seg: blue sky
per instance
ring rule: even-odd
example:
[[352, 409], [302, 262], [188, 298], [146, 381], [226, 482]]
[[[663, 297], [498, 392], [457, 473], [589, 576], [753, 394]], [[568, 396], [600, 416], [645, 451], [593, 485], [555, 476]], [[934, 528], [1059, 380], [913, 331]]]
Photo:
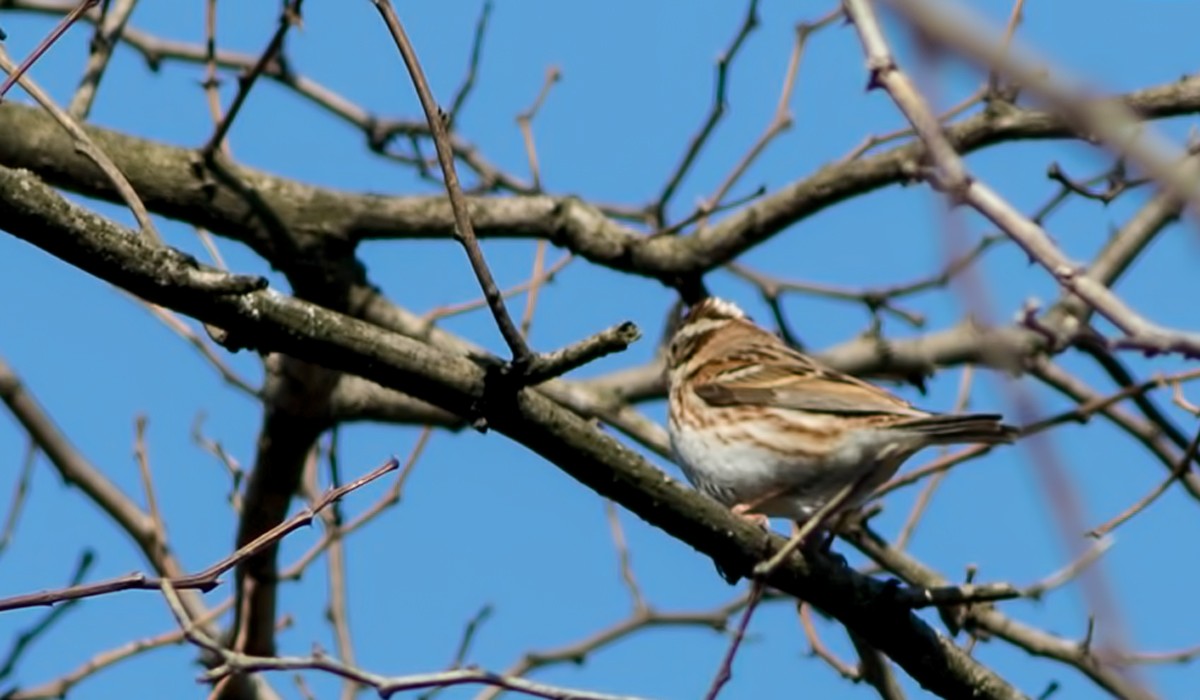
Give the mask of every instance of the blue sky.
[[[436, 670], [449, 662], [466, 621], [486, 603], [496, 610], [479, 634], [469, 660], [498, 671], [529, 651], [572, 643], [615, 621], [629, 609], [600, 499], [552, 467], [497, 434], [436, 434], [408, 484], [405, 501], [350, 541], [350, 618], [361, 666], [392, 675]], [[532, 102], [550, 65], [564, 73], [534, 123], [543, 181], [548, 192], [639, 205], [656, 195], [710, 106], [714, 58], [728, 43], [746, 8], [739, 2], [573, 2], [496, 0], [479, 79], [458, 126], [493, 162], [525, 178], [529, 173], [515, 116]], [[235, 527], [224, 470], [189, 439], [197, 413], [206, 414], [205, 431], [245, 464], [251, 463], [260, 412], [160, 323], [124, 295], [14, 238], [0, 237], [0, 350], [77, 446], [129, 494], [142, 498], [132, 447], [134, 416], [148, 415], [150, 457], [173, 548], [188, 569], [198, 570], [229, 553]], [[1018, 446], [960, 468], [943, 484], [911, 546], [913, 554], [954, 579], [976, 564], [980, 579], [1030, 583], [1063, 566], [1077, 534], [1059, 532], [1031, 452]], [[879, 286], [929, 275], [945, 261], [939, 202], [926, 187], [892, 187], [805, 219], [741, 260], [776, 276], [853, 287]], [[1195, 69], [1194, 36], [1200, 5], [1184, 2], [1029, 2], [1019, 37], [1101, 90], [1116, 92], [1169, 82]], [[865, 137], [902, 126], [902, 117], [882, 92], [866, 93], [862, 53], [852, 29], [838, 25], [812, 37], [792, 102], [795, 123], [746, 174], [734, 195], [792, 182], [843, 156]], [[1100, 567], [1115, 593], [1132, 648], [1151, 652], [1200, 643], [1200, 610], [1188, 603], [1200, 568], [1185, 525], [1194, 521], [1196, 503], [1174, 489], [1122, 530]], [[439, 190], [366, 151], [360, 134], [268, 81], [257, 86], [229, 139], [239, 162], [336, 189], [403, 195]], [[421, 113], [396, 51], [370, 3], [305, 3], [305, 27], [287, 40], [293, 68], [382, 116], [417, 117]], [[62, 585], [84, 547], [96, 550], [95, 578], [146, 569], [134, 548], [93, 506], [40, 462], [17, 538], [3, 556], [2, 596]], [[762, 1], [761, 22], [731, 71], [728, 113], [670, 209], [678, 218], [716, 187], [772, 117], [796, 21], [822, 15], [832, 4]], [[553, 349], [622, 320], [635, 320], [647, 336], [626, 353], [586, 366], [577, 376], [591, 376], [649, 360], [672, 294], [658, 284], [575, 262], [542, 294], [530, 339], [536, 349]], [[548, 682], [661, 698], [701, 697], [726, 646], [725, 638], [707, 629], [649, 630], [575, 665], [538, 672]], [[201, 145], [212, 130], [196, 65], [166, 63], [156, 75], [123, 46], [102, 85], [92, 121], [178, 145]], [[130, 592], [84, 602], [34, 647], [11, 681], [30, 687], [67, 672], [103, 650], [167, 630], [173, 623], [157, 594]], [[790, 605], [760, 609], [726, 697], [873, 697], [871, 689], [849, 684], [811, 657]], [[1161, 480], [1164, 470], [1126, 437], [1099, 421], [1054, 431], [1052, 440], [1092, 527], [1119, 512]], [[476, 297], [478, 288], [460, 249], [450, 241], [369, 243], [360, 252], [373, 280], [396, 302], [417, 312]], [[665, 611], [710, 609], [738, 593], [716, 577], [709, 559], [622, 512], [637, 576], [652, 604]], [[1077, 178], [1108, 168], [1110, 156], [1085, 144], [1030, 142], [972, 154], [967, 165], [1019, 208], [1030, 212], [1055, 191], [1044, 170], [1052, 159]], [[1167, 230], [1116, 289], [1130, 304], [1162, 324], [1194, 329], [1199, 319], [1185, 296], [1198, 251], [1190, 223]], [[436, 96], [448, 101], [464, 71], [479, 2], [399, 4]], [[77, 700], [110, 697], [134, 684], [170, 693], [194, 693], [193, 650], [175, 646], [111, 668], [71, 692]], [[1048, 230], [1072, 257], [1085, 261], [1149, 196], [1138, 191], [1109, 206], [1075, 199], [1048, 223]], [[1055, 285], [1010, 245], [990, 251], [981, 268], [997, 320], [1006, 323], [1029, 297], [1054, 300]], [[1104, 697], [1078, 673], [992, 640], [974, 653], [1034, 697], [1055, 680], [1062, 698]], [[295, 617], [278, 641], [287, 654], [334, 646], [324, 617], [324, 563], [284, 589], [281, 608]], [[831, 346], [864, 331], [868, 315], [857, 305], [791, 295], [785, 306], [795, 329], [812, 348]], [[412, 447], [417, 429], [351, 425], [341, 433], [343, 470], [356, 475]], [[1082, 638], [1089, 610], [1074, 584], [1038, 602], [1005, 602], [1003, 611], [1057, 635]], [[220, 46], [251, 53], [261, 50], [275, 26], [277, 1], [221, 5]], [[142, 3], [130, 24], [169, 39], [200, 42], [204, 3]], [[67, 102], [85, 61], [88, 31], [78, 28], [37, 65], [32, 76]], [[531, 242], [489, 242], [484, 252], [502, 286], [527, 278], [534, 256]], [[3, 12], [8, 52], [22, 57], [50, 27], [48, 19]], [[908, 300], [936, 330], [953, 324], [964, 310], [959, 296], [939, 291]], [[1147, 667], [1142, 675], [1162, 697], [1184, 697], [1196, 686], [1194, 666]], [[13, 421], [0, 420], [1, 494], [18, 473], [26, 440]], [[977, 72], [948, 64], [937, 78], [940, 105], [951, 105], [979, 85]], [[752, 287], [722, 272], [708, 280], [714, 292], [736, 299], [765, 323], [771, 318]], [[486, 313], [451, 319], [445, 327], [501, 353], [504, 346]], [[979, 372], [970, 408], [1010, 412], [997, 374]], [[926, 396], [898, 389], [924, 407], [949, 410], [961, 372], [940, 373]], [[917, 490], [893, 493], [875, 525], [891, 537], [903, 521]], [[271, 274], [245, 247], [220, 240], [221, 250], [235, 271]], [[43, 614], [35, 609], [0, 616], [0, 641], [17, 633]], [[169, 243], [204, 255], [189, 227], [163, 221]], [[320, 534], [308, 529], [286, 539], [282, 561], [294, 561]], [[1031, 380], [1022, 379], [1046, 416], [1067, 405]], [[1125, 358], [1142, 375], [1184, 367], [1180, 360]], [[853, 653], [838, 627], [822, 623], [823, 641], [847, 659]], [[1101, 388], [1110, 384], [1089, 362], [1068, 357], [1064, 364]], [[366, 508], [386, 486], [378, 483], [346, 499], [347, 513]], [[1181, 118], [1156, 126], [1180, 143], [1195, 120]], [[889, 24], [903, 66], [914, 67], [908, 41]], [[1001, 22], [1010, 4], [990, 0], [972, 4]], [[228, 360], [256, 382], [256, 359], [243, 353]], [[310, 675], [309, 683], [322, 698], [336, 691], [335, 681]], [[1156, 397], [1187, 432], [1191, 425], [1162, 392]], [[278, 675], [274, 684], [285, 697], [300, 697], [289, 677]], [[991, 231], [977, 216], [963, 215], [972, 237]], [[920, 333], [890, 319], [884, 329], [895, 338]], [[118, 207], [94, 205], [121, 222], [132, 218]], [[662, 405], [645, 410], [661, 421]]]

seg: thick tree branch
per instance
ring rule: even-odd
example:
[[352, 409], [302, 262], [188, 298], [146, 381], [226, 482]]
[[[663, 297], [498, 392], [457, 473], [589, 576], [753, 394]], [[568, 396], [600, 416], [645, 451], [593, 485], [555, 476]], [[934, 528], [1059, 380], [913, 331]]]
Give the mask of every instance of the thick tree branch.
[[[747, 575], [763, 554], [763, 533], [713, 502], [667, 478], [638, 455], [535, 389], [495, 391], [484, 369], [464, 357], [453, 356], [354, 319], [266, 290], [237, 294], [215, 294], [195, 285], [197, 278], [221, 275], [172, 250], [156, 249], [106, 219], [67, 202], [29, 174], [0, 168], [0, 216], [9, 232], [90, 273], [155, 302], [229, 330], [234, 338], [264, 350], [278, 351], [332, 368], [358, 373], [385, 386], [397, 387], [454, 413], [468, 415], [480, 409], [491, 426], [549, 460], [600, 495], [616, 501], [655, 526], [713, 557], [725, 571]], [[1023, 698], [1021, 693], [893, 600], [892, 589], [837, 562], [792, 556], [770, 576], [769, 585], [814, 603], [885, 653], [932, 692], [948, 697]], [[772, 549], [784, 545], [782, 538], [771, 537]]]
[[[918, 141], [858, 160], [831, 165], [779, 189], [695, 235], [648, 237], [605, 216], [600, 210], [572, 197], [468, 198], [471, 220], [479, 237], [542, 238], [598, 264], [666, 281], [718, 267], [804, 218], [857, 195], [911, 179], [924, 148]], [[337, 192], [231, 164], [230, 171], [262, 199], [268, 209], [295, 235], [352, 244], [363, 239], [452, 238], [454, 224], [449, 205], [442, 197], [385, 197]], [[223, 182], [206, 180], [196, 171], [194, 152], [94, 127], [84, 129], [110, 155], [151, 211], [192, 223], [245, 243], [271, 260], [273, 251], [269, 225], [244, 195]], [[7, 103], [0, 105], [0, 165], [31, 169], [51, 184], [111, 201], [118, 201], [110, 183], [74, 150], [74, 146], [45, 116], [30, 108]], [[1078, 137], [1062, 118], [1050, 113], [997, 104], [990, 110], [943, 128], [947, 138], [959, 153], [967, 153], [1010, 140]], [[1200, 76], [1130, 93], [1119, 99], [1144, 118], [1155, 119], [1200, 112]]]
[[[967, 607], [965, 621], [967, 629], [976, 628], [992, 634], [1032, 654], [1055, 659], [1076, 668], [1115, 696], [1132, 700], [1153, 700], [1153, 695], [1123, 676], [1117, 668], [1079, 642], [1053, 635], [1010, 618], [988, 604]], [[946, 579], [905, 553], [891, 547], [874, 533], [864, 530], [856, 530], [846, 534], [846, 539], [865, 554], [889, 570], [912, 584], [934, 587], [947, 584]]]

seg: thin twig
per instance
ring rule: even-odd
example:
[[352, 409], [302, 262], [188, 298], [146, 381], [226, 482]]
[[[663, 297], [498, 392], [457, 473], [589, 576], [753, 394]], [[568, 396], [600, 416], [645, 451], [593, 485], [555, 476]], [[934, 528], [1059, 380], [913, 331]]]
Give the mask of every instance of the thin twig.
[[[71, 689], [88, 678], [112, 666], [146, 652], [169, 645], [182, 643], [185, 639], [183, 631], [176, 628], [155, 636], [132, 641], [115, 648], [97, 654], [70, 672], [36, 687], [15, 689], [5, 696], [7, 700], [54, 700], [68, 697]], [[198, 624], [207, 625], [224, 613], [232, 606], [233, 599], [229, 598], [209, 611], [202, 619], [198, 620]]]
[[[212, 261], [213, 265], [219, 269], [227, 271], [228, 268], [210, 232], [205, 229], [199, 227], [195, 227], [195, 231], [198, 238], [205, 249], [209, 254]], [[207, 0], [214, 3], [217, 0]]]
[[[895, 539], [893, 546], [902, 550], [906, 548], [915, 530], [917, 525], [932, 499], [934, 493], [950, 472], [946, 470], [935, 473], [918, 495], [905, 521]], [[960, 378], [959, 391], [953, 408], [953, 412], [964, 412], [969, 401], [974, 373], [973, 366], [968, 364], [964, 366]], [[947, 448], [943, 447], [939, 450], [941, 457], [947, 453]]]
[[226, 383], [255, 398], [261, 398], [261, 392], [233, 370], [226, 362], [221, 354], [173, 311], [130, 295], [131, 299], [140, 303], [156, 318], [195, 349], [219, 374]]
[[1098, 540], [1081, 555], [1061, 569], [1026, 587], [1021, 592], [1022, 596], [1036, 600], [1040, 599], [1050, 592], [1073, 580], [1111, 548], [1115, 541], [1111, 538], [1103, 538]]
[[[0, 69], [9, 74], [7, 83], [15, 81], [71, 136], [78, 151], [94, 163], [112, 184], [114, 188], [133, 214], [141, 231], [152, 243], [161, 244], [161, 237], [157, 231], [144, 204], [128, 180], [107, 154], [99, 148], [78, 122], [54, 102], [52, 98], [27, 76], [22, 75], [21, 67], [14, 67], [4, 48], [0, 45]], [[99, 0], [85, 0], [80, 7], [86, 6]], [[0, 88], [0, 96], [5, 91]]]
[[508, 312], [494, 279], [487, 265], [473, 228], [465, 197], [460, 186], [444, 118], [434, 99], [414, 49], [390, 0], [372, 0], [388, 28], [405, 63], [430, 128], [456, 225], [455, 236], [464, 249], [501, 333], [511, 351], [513, 367], [524, 368], [535, 358]]
[[606, 518], [608, 522], [615, 549], [617, 553], [620, 576], [631, 597], [634, 612], [645, 612], [648, 608], [645, 598], [633, 572], [631, 558], [626, 538], [619, 517], [619, 512], [615, 504], [611, 501], [605, 499], [604, 504]]
[[0, 533], [0, 554], [6, 551], [13, 539], [27, 498], [38, 451], [36, 444], [31, 438], [28, 442], [20, 473], [18, 477], [4, 522], [3, 529]]
[[653, 219], [652, 224], [657, 230], [666, 227], [666, 209], [679, 186], [728, 108], [726, 94], [729, 68], [748, 36], [759, 24], [758, 9], [758, 0], [749, 0], [745, 17], [736, 32], [730, 45], [717, 59], [713, 101], [709, 111], [697, 133], [693, 135], [686, 149], [683, 157], [668, 179], [656, 201], [649, 210]]
[[1116, 516], [1088, 532], [1089, 537], [1100, 538], [1108, 534], [1147, 508], [1155, 501], [1176, 481], [1189, 471], [1190, 464], [1197, 456], [1198, 448], [1200, 448], [1200, 427], [1173, 471], [1147, 494]]
[[162, 551], [167, 549], [167, 537], [165, 523], [159, 508], [151, 471], [146, 444], [146, 436], [147, 420], [144, 415], [139, 415], [135, 421], [135, 435], [134, 454], [146, 500], [146, 505], [152, 526], [153, 537], [155, 541], [153, 546]]
[[4, 66], [8, 76], [0, 86], [0, 103], [4, 97], [12, 86], [22, 79], [36, 61], [82, 16], [98, 4], [101, 0], [82, 0], [73, 7], [51, 31], [30, 53], [15, 69]]
[[[838, 161], [839, 165], [858, 159], [876, 147], [889, 143], [898, 139], [914, 135], [916, 133], [912, 127], [908, 126], [883, 134], [869, 136]], [[979, 89], [955, 105], [938, 115], [938, 122], [945, 124], [974, 107], [983, 103], [987, 93], [985, 89]]]
[[[217, 71], [217, 41], [216, 37], [217, 17], [217, 0], [205, 0], [205, 36], [203, 61], [204, 69], [204, 78], [202, 85], [211, 118], [215, 128], [219, 126], [222, 118], [222, 111], [219, 90], [221, 81]], [[228, 143], [223, 139], [220, 148], [224, 154], [228, 154]]]
[[764, 130], [713, 193], [702, 203], [701, 208], [706, 211], [713, 211], [754, 162], [774, 139], [791, 128], [794, 122], [790, 108], [790, 104], [799, 72], [801, 60], [809, 37], [815, 32], [833, 23], [843, 14], [839, 5], [815, 22], [799, 22], [795, 28], [795, 38], [774, 114]]
[[557, 351], [536, 355], [529, 363], [522, 376], [526, 383], [533, 385], [568, 372], [600, 357], [624, 350], [639, 338], [641, 334], [637, 326], [631, 322], [626, 321]]
[[[544, 270], [539, 277], [526, 280], [503, 291], [502, 295], [507, 299], [538, 286], [551, 282], [565, 267], [576, 259], [574, 255], [569, 253], [564, 255]], [[487, 306], [486, 298], [479, 297], [470, 301], [457, 303], [435, 308], [426, 313], [423, 318], [428, 323], [469, 312]]]
[[460, 116], [467, 99], [474, 87], [482, 55], [483, 42], [487, 32], [492, 8], [492, 0], [485, 0], [475, 26], [467, 71], [463, 80], [450, 103], [450, 108], [447, 113], [447, 130], [453, 130], [454, 123]]
[[478, 632], [486, 621], [491, 617], [493, 610], [492, 605], [484, 605], [470, 618], [465, 626], [454, 656], [449, 667], [450, 671], [464, 667], [472, 644]]
[[107, 1], [102, 12], [103, 20], [97, 24], [92, 38], [90, 54], [78, 87], [67, 109], [68, 113], [75, 119], [86, 120], [98, 91], [99, 84], [108, 65], [117, 41], [117, 37], [123, 30], [138, 0], [117, 0], [110, 5]]
[[[336, 652], [339, 658], [349, 665], [356, 665], [353, 638], [349, 624], [347, 570], [343, 518], [339, 502], [335, 502], [320, 514], [329, 540], [326, 559], [326, 576], [328, 588], [328, 599], [325, 616], [333, 630]], [[304, 487], [310, 500], [315, 501], [319, 496], [318, 477], [318, 449], [312, 449], [305, 468]], [[328, 461], [331, 486], [336, 487], [341, 483], [340, 466], [338, 461], [340, 432], [336, 426], [331, 431], [328, 452]], [[344, 679], [341, 691], [341, 700], [353, 700], [361, 688], [353, 679]]]
[[238, 90], [229, 108], [222, 117], [209, 139], [200, 151], [203, 161], [210, 164], [221, 146], [259, 76], [266, 70], [268, 65], [278, 61], [286, 34], [292, 27], [301, 25], [301, 7], [303, 0], [286, 0], [283, 4], [274, 34], [254, 65], [238, 78]]
[[[423, 453], [433, 433], [431, 426], [424, 426], [420, 433], [391, 487], [370, 506], [340, 528], [340, 535], [343, 539], [368, 524], [385, 511], [401, 501], [404, 486]], [[326, 531], [323, 537], [302, 555], [290, 566], [282, 570], [278, 577], [283, 581], [297, 579], [318, 556], [327, 550], [333, 540], [332, 532]]]
[[[1008, 19], [1001, 44], [1003, 51], [1008, 52], [1017, 27], [1023, 19], [1023, 9], [1025, 0], [1015, 0]], [[993, 69], [989, 73], [986, 85], [989, 94], [999, 94], [1000, 80], [998, 73]]]
[[529, 290], [520, 323], [520, 330], [523, 336], [528, 339], [541, 288], [541, 281], [546, 277], [544, 273], [546, 251], [548, 247], [546, 240], [538, 240], [535, 246], [534, 260], [528, 286]]
[[755, 579], [751, 584], [751, 588], [747, 604], [739, 623], [733, 634], [730, 644], [720, 664], [712, 682], [703, 700], [716, 700], [722, 689], [732, 677], [732, 666], [737, 653], [744, 638], [752, 615], [762, 597], [765, 586], [762, 579]]
[[[478, 632], [484, 623], [489, 619], [493, 612], [491, 605], [484, 605], [470, 618], [465, 626], [453, 658], [446, 670], [455, 670], [463, 668], [469, 653], [472, 644]], [[446, 687], [440, 686], [431, 689], [417, 697], [417, 700], [431, 700], [439, 694]]]
[[[1146, 418], [1140, 418], [1114, 404], [1127, 396], [1140, 408], [1142, 404], [1153, 409], [1153, 414], [1159, 411], [1150, 401], [1138, 402], [1149, 390], [1160, 387], [1160, 378], [1138, 383], [1129, 376], [1129, 383], [1121, 382], [1123, 388], [1111, 396], [1105, 396], [1078, 377], [1066, 371], [1060, 366], [1043, 358], [1032, 363], [1031, 374], [1047, 385], [1078, 403], [1081, 407], [1103, 406], [1094, 412], [1103, 416], [1139, 443], [1169, 471], [1175, 470], [1179, 454], [1172, 449], [1174, 440], [1167, 430], [1175, 428], [1169, 421], [1160, 424], [1149, 418], [1151, 414], [1144, 411]], [[1191, 497], [1200, 502], [1200, 478], [1189, 471], [1183, 475], [1181, 482]], [[1054, 416], [1029, 427], [1033, 429], [1056, 420], [1061, 416]], [[1091, 413], [1079, 411], [1084, 417], [1077, 420], [1084, 423]], [[1067, 411], [1066, 420], [1076, 420], [1072, 415], [1076, 411]], [[1200, 376], [1200, 370], [1192, 370], [1192, 380]], [[1186, 449], [1188, 438], [1184, 437], [1180, 452]]]
[[[170, 552], [158, 547], [152, 520], [141, 508], [78, 451], [62, 433], [32, 393], [6, 363], [0, 358], [0, 398], [65, 483], [77, 488], [109, 516], [120, 529], [129, 535], [159, 576], [184, 578], [185, 569]], [[198, 595], [190, 593], [185, 599], [197, 618], [204, 616], [204, 606]], [[33, 596], [31, 604], [35, 605], [52, 602]], [[126, 583], [120, 583], [118, 589], [131, 587]], [[130, 578], [142, 580], [144, 576], [134, 575]]]
[[397, 468], [400, 464], [394, 458], [372, 472], [346, 485], [329, 490], [311, 507], [264, 533], [232, 554], [198, 573], [176, 577], [154, 578], [141, 574], [133, 574], [92, 583], [0, 599], [0, 612], [16, 609], [48, 605], [125, 590], [159, 590], [165, 581], [176, 589], [197, 589], [203, 591], [211, 590], [219, 584], [219, 576], [243, 561], [277, 542], [291, 532], [311, 523], [317, 513], [336, 500]]
[[220, 442], [204, 435], [202, 429], [206, 415], [200, 411], [193, 422], [191, 434], [192, 440], [200, 447], [214, 456], [225, 468], [230, 477], [231, 483], [228, 499], [235, 514], [242, 513], [242, 503], [241, 486], [245, 473], [237, 459], [228, 453]]
[[783, 279], [766, 274], [739, 263], [732, 262], [725, 266], [733, 274], [757, 287], [764, 298], [768, 301], [778, 299], [782, 292], [793, 292], [811, 296], [862, 303], [873, 313], [881, 311], [891, 314], [914, 327], [922, 327], [925, 322], [924, 316], [894, 304], [892, 300], [899, 295], [873, 291], [857, 291], [830, 285]]
[[516, 120], [521, 133], [531, 174], [534, 189], [537, 193], [542, 191], [542, 184], [540, 166], [532, 128], [532, 121], [540, 110], [549, 94], [550, 89], [561, 79], [561, 70], [555, 66], [551, 66], [547, 71], [544, 81], [538, 93], [530, 107], [518, 114]]
[[[633, 612], [627, 617], [578, 641], [555, 648], [528, 652], [516, 663], [503, 672], [505, 676], [522, 676], [539, 669], [561, 664], [577, 665], [586, 661], [588, 657], [601, 649], [646, 629], [662, 627], [702, 627], [725, 633], [728, 629], [731, 617], [749, 605], [749, 593], [745, 593], [712, 610], [693, 612], [658, 612], [649, 606], [641, 612]], [[477, 695], [476, 700], [494, 700], [501, 694], [496, 688], [488, 688]], [[764, 601], [776, 601], [785, 599], [780, 595], [763, 594]]]
[[[1120, 669], [1084, 652], [1080, 647], [1078, 641], [1057, 636], [1008, 617], [989, 605], [976, 605], [967, 609], [967, 622], [976, 629], [1004, 640], [1034, 655], [1054, 659], [1079, 670], [1099, 686], [1115, 696], [1135, 700], [1151, 700], [1154, 696], [1127, 677]], [[947, 584], [945, 578], [907, 554], [889, 546], [885, 540], [866, 526], [842, 533], [843, 538], [885, 569], [913, 585], [935, 587]]]
[[858, 682], [862, 677], [859, 669], [837, 657], [820, 639], [811, 615], [812, 606], [802, 601], [798, 605], [798, 614], [806, 639], [809, 644], [811, 654], [824, 661], [840, 675], [847, 680]]
[[[561, 71], [556, 67], [551, 67], [548, 71], [542, 87], [531, 106], [519, 114], [516, 119], [523, 141], [535, 191], [542, 191], [542, 183], [540, 165], [532, 125], [532, 121], [540, 110], [553, 84], [561, 79]], [[528, 338], [540, 291], [547, 247], [547, 242], [542, 238], [536, 243], [534, 263], [529, 282], [529, 291], [520, 324], [521, 335]]]
[[487, 685], [551, 700], [635, 700], [634, 696], [621, 696], [553, 686], [505, 676], [480, 669], [466, 669], [393, 677], [376, 674], [343, 663], [318, 652], [306, 657], [266, 657], [249, 655], [227, 649], [200, 629], [188, 616], [170, 580], [164, 579], [161, 583], [161, 591], [171, 611], [189, 641], [198, 646], [217, 655], [221, 660], [221, 664], [203, 674], [203, 679], [218, 684], [234, 675], [267, 671], [317, 670], [376, 689], [381, 697], [387, 698], [402, 691], [473, 684]]
[[[14, 636], [9, 650], [0, 666], [0, 680], [8, 678], [16, 669], [26, 651], [41, 637], [47, 633], [57, 621], [78, 604], [79, 600], [71, 600], [52, 608], [35, 623]], [[80, 557], [70, 578], [70, 586], [77, 586], [85, 577], [95, 561], [93, 553], [87, 549]]]

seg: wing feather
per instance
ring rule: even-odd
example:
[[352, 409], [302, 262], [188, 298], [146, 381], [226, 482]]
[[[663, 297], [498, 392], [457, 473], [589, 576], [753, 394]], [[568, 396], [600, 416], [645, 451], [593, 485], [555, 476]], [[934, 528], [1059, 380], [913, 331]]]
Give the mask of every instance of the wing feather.
[[714, 406], [765, 405], [780, 408], [821, 413], [848, 415], [892, 414], [917, 417], [929, 415], [888, 392], [851, 376], [821, 365], [812, 359], [789, 349], [776, 347], [768, 356], [760, 352], [753, 355], [740, 353], [724, 358], [721, 370], [695, 385], [694, 390], [701, 399]]

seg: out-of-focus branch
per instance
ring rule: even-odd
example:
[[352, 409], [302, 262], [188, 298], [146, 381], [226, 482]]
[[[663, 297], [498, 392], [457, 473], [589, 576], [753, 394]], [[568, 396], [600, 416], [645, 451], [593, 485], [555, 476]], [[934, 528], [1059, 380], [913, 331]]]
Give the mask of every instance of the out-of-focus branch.
[[[0, 533], [0, 556], [6, 551], [14, 538], [28, 496], [34, 468], [39, 451], [36, 442], [30, 437], [20, 472], [17, 478]], [[0, 395], [4, 392], [4, 368], [3, 361], [0, 359]]]
[[[334, 639], [336, 655], [350, 666], [356, 665], [356, 652], [349, 619], [346, 541], [342, 531], [344, 520], [339, 504], [335, 502], [319, 514], [327, 534], [326, 559], [327, 598], [324, 615], [330, 626]], [[319, 446], [311, 450], [302, 480], [303, 496], [311, 502], [317, 500], [320, 494], [318, 473], [320, 451]], [[341, 484], [341, 472], [339, 460], [339, 441], [340, 431], [335, 427], [330, 433], [327, 454], [330, 483], [335, 487]], [[344, 679], [339, 697], [343, 700], [353, 700], [361, 689], [354, 680]]]
[[1005, 42], [997, 41], [976, 17], [972, 17], [963, 4], [931, 3], [926, 0], [882, 0], [899, 13], [928, 40], [950, 47], [1002, 76], [1051, 105], [1053, 110], [1075, 125], [1078, 132], [1100, 140], [1117, 154], [1127, 157], [1178, 198], [1188, 202], [1195, 211], [1200, 211], [1199, 172], [1179, 167], [1184, 150], [1174, 146], [1157, 134], [1144, 123], [1144, 117], [1118, 100], [1098, 99], [1087, 91], [1067, 84], [1059, 67], [1048, 68], [1045, 59], [1035, 58], [1025, 48], [1009, 49]]
[[78, 87], [68, 106], [68, 111], [75, 119], [86, 119], [94, 102], [102, 78], [117, 43], [117, 38], [123, 30], [138, 0], [117, 0], [106, 8], [103, 24], [97, 25], [91, 44], [91, 48], [86, 66]]
[[[1025, 216], [976, 177], [970, 175], [963, 161], [943, 132], [929, 104], [905, 73], [898, 66], [884, 36], [870, 0], [845, 0], [845, 6], [866, 53], [871, 87], [882, 87], [916, 131], [929, 162], [917, 171], [933, 188], [944, 193], [951, 204], [966, 203], [998, 227], [1052, 274], [1064, 288], [1080, 296], [1100, 313], [1142, 342], [1152, 342], [1153, 327], [1124, 306], [1123, 302], [1104, 285], [1072, 267], [1038, 223]], [[1077, 533], [1085, 527], [1080, 500], [1050, 442], [1030, 441], [1029, 451], [1037, 464], [1043, 487], [1052, 504], [1059, 531], [1069, 547], [1080, 549]], [[1098, 575], [1090, 575], [1083, 580], [1085, 594], [1094, 614], [1104, 616], [1117, 648], [1121, 646], [1121, 626], [1109, 589]], [[1023, 420], [1029, 421], [1037, 412], [1035, 400], [1027, 389], [1014, 385], [1009, 391], [1014, 407]], [[988, 318], [986, 296], [980, 285], [975, 284], [968, 294]], [[1087, 294], [1081, 291], [1079, 283], [1068, 284], [1068, 273], [1072, 282], [1076, 278], [1090, 282]]]
[[1150, 354], [1178, 352], [1190, 357], [1200, 357], [1200, 334], [1158, 326], [1142, 317], [1081, 265], [1072, 262], [1062, 254], [1042, 228], [1022, 215], [993, 191], [978, 181], [969, 184], [962, 193], [963, 199], [1007, 233], [1066, 289], [1072, 292], [1120, 329], [1125, 335], [1109, 342], [1116, 347], [1135, 348]]
[[[1076, 295], [1125, 333], [1125, 337], [1114, 342], [1119, 346], [1139, 348], [1149, 353], [1181, 352], [1189, 356], [1200, 356], [1200, 334], [1163, 328], [1144, 319], [1081, 266], [1069, 260], [1058, 248], [1042, 227], [1021, 213], [989, 187], [968, 174], [961, 159], [923, 99], [907, 76], [897, 68], [868, 0], [846, 0], [847, 12], [859, 33], [866, 53], [872, 84], [884, 88], [913, 125], [932, 162], [925, 175], [933, 186], [946, 193], [952, 200], [968, 204], [1001, 229], [1065, 288]], [[1185, 172], [1199, 171], [1193, 164]]]

